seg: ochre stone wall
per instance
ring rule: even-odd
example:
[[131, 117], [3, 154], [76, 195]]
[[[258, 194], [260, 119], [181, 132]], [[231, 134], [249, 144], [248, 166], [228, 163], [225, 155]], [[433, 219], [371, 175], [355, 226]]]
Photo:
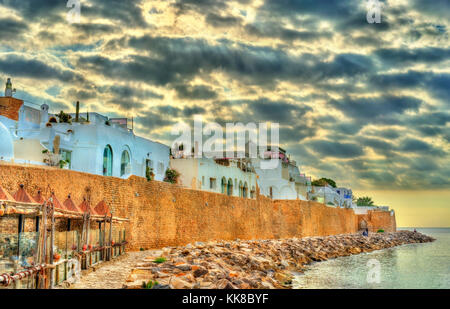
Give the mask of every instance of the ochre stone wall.
[[[130, 222], [127, 227], [127, 236], [129, 243], [129, 249], [134, 250], [163, 247], [173, 245], [184, 245], [197, 241], [244, 239], [266, 239], [354, 233], [358, 231], [359, 218], [352, 210], [328, 207], [315, 202], [295, 201], [275, 201], [257, 194], [257, 199], [245, 199], [213, 193], [182, 188], [178, 186], [154, 181], [147, 183], [146, 179], [133, 176], [127, 180], [110, 177], [106, 177], [47, 167], [25, 166], [0, 163], [0, 184], [10, 192], [16, 192], [19, 183], [23, 183], [27, 191], [34, 195], [40, 189], [46, 197], [53, 190], [62, 203], [69, 193], [77, 205], [85, 198], [89, 198], [94, 205], [103, 199], [109, 204], [116, 216], [129, 218]], [[386, 223], [385, 216], [373, 213], [366, 218], [376, 226]], [[395, 228], [395, 224], [383, 228], [387, 230]]]
[[364, 219], [367, 225], [367, 228], [372, 232], [377, 232], [380, 228], [387, 232], [392, 232], [396, 231], [396, 222], [395, 213], [392, 213], [384, 211], [380, 211], [370, 210], [367, 214], [363, 215], [358, 215], [358, 226], [361, 227], [361, 223]]
[[19, 111], [22, 105], [23, 105], [23, 101], [15, 98], [9, 97], [0, 97], [0, 115], [16, 121], [20, 120], [19, 119]]

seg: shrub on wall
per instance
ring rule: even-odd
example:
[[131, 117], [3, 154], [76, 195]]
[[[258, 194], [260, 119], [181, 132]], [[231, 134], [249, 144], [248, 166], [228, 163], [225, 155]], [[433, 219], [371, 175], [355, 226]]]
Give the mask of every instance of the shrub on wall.
[[146, 169], [146, 177], [147, 181], [151, 181], [154, 180], [155, 173], [154, 175], [153, 170], [153, 168], [151, 168], [147, 166]]
[[62, 123], [71, 123], [72, 117], [71, 115], [67, 114], [62, 111], [60, 111], [60, 113], [56, 115], [59, 118], [59, 122]]
[[169, 168], [169, 169], [166, 170], [165, 175], [164, 181], [170, 183], [174, 184], [178, 183], [178, 179], [180, 175], [181, 174], [177, 171]]
[[312, 186], [320, 186], [320, 187], [324, 186], [329, 185], [334, 188], [338, 187], [337, 186], [335, 181], [331, 179], [327, 178], [320, 178], [322, 179], [315, 180], [312, 182]]

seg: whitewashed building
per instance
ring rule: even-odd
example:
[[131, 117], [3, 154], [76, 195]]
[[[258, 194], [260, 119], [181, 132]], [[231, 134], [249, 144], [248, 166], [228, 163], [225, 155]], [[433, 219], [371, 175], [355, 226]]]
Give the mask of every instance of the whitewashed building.
[[343, 188], [334, 188], [330, 186], [313, 186], [310, 195], [310, 199], [332, 206], [336, 206], [346, 208], [353, 208], [353, 195], [351, 189]]
[[[262, 160], [258, 152], [258, 158], [252, 158], [251, 161], [256, 173], [258, 176], [258, 185], [260, 189], [260, 194], [274, 199], [287, 200], [294, 200], [298, 199], [303, 200], [307, 200], [310, 185], [310, 181], [306, 176], [301, 174], [295, 161], [290, 160], [284, 149], [271, 150], [269, 146], [264, 155]], [[262, 168], [262, 163], [266, 160], [278, 160], [276, 166], [272, 168]], [[249, 157], [249, 146], [247, 143], [246, 156]]]
[[127, 178], [131, 175], [145, 177], [147, 168], [153, 168], [154, 179], [160, 181], [164, 179], [166, 169], [169, 167], [170, 151], [169, 147], [159, 143], [135, 135], [132, 129], [128, 128], [127, 119], [110, 119], [105, 116], [95, 113], [81, 115], [71, 114], [72, 118], [70, 122], [59, 121], [57, 116], [49, 114], [49, 106], [45, 104], [38, 109], [28, 106], [18, 99], [13, 98], [9, 91], [4, 97], [0, 97], [0, 136], [2, 140], [0, 144], [0, 160], [18, 163], [24, 163], [42, 165], [59, 165], [63, 168], [99, 175]]
[[172, 158], [170, 164], [172, 169], [177, 170], [180, 174], [179, 183], [183, 186], [188, 188], [224, 194], [232, 196], [247, 198], [256, 198], [256, 175], [250, 164], [244, 160], [223, 158], [219, 159], [186, 157], [180, 158]]

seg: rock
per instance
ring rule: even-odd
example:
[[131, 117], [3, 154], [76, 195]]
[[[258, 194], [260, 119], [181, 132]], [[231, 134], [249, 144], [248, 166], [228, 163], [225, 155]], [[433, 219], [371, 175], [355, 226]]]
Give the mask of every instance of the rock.
[[289, 263], [285, 260], [281, 260], [280, 263], [280, 264], [286, 268], [290, 267], [289, 266]]
[[185, 264], [179, 264], [181, 265], [176, 265], [176, 268], [180, 269], [182, 271], [190, 271], [192, 269], [191, 265]]
[[155, 285], [152, 289], [170, 289], [170, 285], [164, 285], [159, 284]]
[[224, 279], [220, 280], [216, 285], [216, 288], [219, 289], [235, 289], [235, 288], [231, 282], [226, 279]]
[[239, 285], [239, 289], [251, 289], [252, 287], [247, 283], [244, 282]]
[[141, 262], [135, 263], [133, 272], [127, 279], [126, 288], [139, 288], [143, 281], [157, 281], [160, 285], [178, 289], [198, 288], [202, 289], [217, 288], [223, 289], [240, 288], [244, 289], [255, 288], [289, 288], [292, 283], [293, 276], [290, 271], [302, 272], [305, 266], [313, 261], [322, 261], [332, 258], [387, 248], [398, 245], [410, 243], [417, 243], [433, 241], [433, 239], [423, 234], [404, 231], [393, 233], [370, 233], [370, 237], [364, 237], [360, 235], [338, 235], [326, 237], [311, 237], [299, 239], [209, 242], [205, 245], [201, 242], [196, 242], [194, 247], [190, 245], [183, 247], [168, 247], [158, 251], [153, 251], [153, 256], [163, 256], [168, 260], [162, 264], [153, 264], [154, 257], [147, 257]]
[[284, 284], [291, 284], [292, 282], [293, 276], [291, 274], [279, 272], [277, 273], [276, 273], [274, 277], [279, 283]]
[[195, 278], [201, 277], [205, 275], [209, 272], [206, 268], [202, 267], [197, 268], [199, 269], [194, 270], [193, 274]]
[[156, 279], [157, 278], [166, 278], [170, 276], [168, 273], [158, 272], [155, 274]]
[[174, 276], [170, 282], [170, 287], [173, 289], [192, 289], [193, 285], [193, 284], [186, 281], [182, 279]]

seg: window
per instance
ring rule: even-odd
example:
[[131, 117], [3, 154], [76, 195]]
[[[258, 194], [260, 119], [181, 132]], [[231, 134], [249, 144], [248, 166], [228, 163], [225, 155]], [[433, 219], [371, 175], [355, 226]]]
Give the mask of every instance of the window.
[[121, 163], [121, 173], [120, 175], [122, 176], [131, 174], [130, 156], [129, 152], [125, 150], [125, 151], [122, 152]]
[[248, 186], [247, 182], [244, 183], [243, 192], [243, 197], [246, 198], [248, 197]]
[[202, 187], [206, 186], [205, 185], [205, 178], [206, 177], [202, 176]]
[[157, 168], [157, 172], [159, 175], [163, 175], [164, 171], [164, 164], [163, 162], [159, 162]]
[[61, 148], [59, 152], [60, 154], [60, 160], [66, 161], [67, 162], [65, 166], [66, 168], [71, 169], [71, 156], [72, 152], [67, 150], [62, 149]]
[[228, 180], [227, 191], [228, 196], [232, 196], [233, 194], [233, 182], [231, 178]]
[[251, 191], [250, 194], [251, 198], [255, 198], [255, 193], [256, 191], [254, 186], [253, 186]]
[[210, 178], [210, 189], [216, 189], [216, 179], [214, 178]]
[[110, 145], [107, 145], [104, 150], [103, 159], [103, 175], [106, 176], [112, 176], [113, 164], [113, 154], [112, 149]]
[[222, 189], [221, 193], [224, 194], [226, 193], [227, 187], [227, 182], [225, 176], [224, 178], [223, 176], [221, 184], [222, 188]]

